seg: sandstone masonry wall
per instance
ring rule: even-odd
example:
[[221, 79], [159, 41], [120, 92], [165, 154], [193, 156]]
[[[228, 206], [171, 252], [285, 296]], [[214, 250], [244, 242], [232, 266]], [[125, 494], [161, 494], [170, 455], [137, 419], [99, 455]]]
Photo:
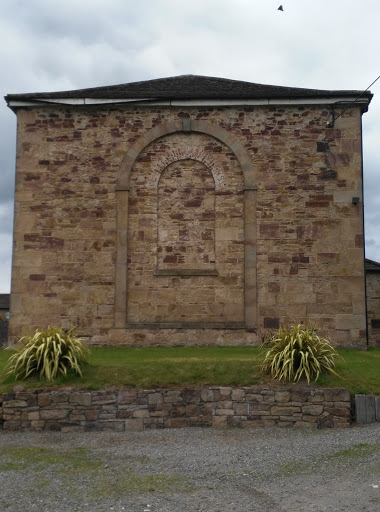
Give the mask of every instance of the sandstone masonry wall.
[[[349, 108], [336, 120], [334, 129], [325, 127], [331, 112], [319, 106], [181, 108], [121, 106], [115, 107], [68, 107], [46, 106], [18, 110], [18, 129], [15, 219], [10, 329], [10, 341], [47, 325], [78, 326], [78, 332], [93, 345], [214, 344], [260, 343], [261, 335], [282, 325], [302, 322], [314, 325], [340, 345], [365, 346], [366, 322], [365, 318], [362, 202], [353, 205], [352, 197], [361, 197], [361, 128], [359, 108]], [[136, 158], [131, 172], [128, 208], [116, 198], [115, 188], [124, 157], [130, 148], [151, 130], [184, 120], [203, 121], [232, 137], [230, 147], [211, 135], [187, 131], [166, 135], [149, 143]], [[174, 177], [193, 162], [208, 180], [207, 192], [196, 185], [187, 205]], [[123, 324], [110, 339], [118, 315], [118, 305], [124, 298], [115, 296], [116, 268], [124, 265], [127, 284], [127, 330]], [[244, 173], [232, 148], [242, 147], [251, 161], [257, 189], [242, 190]], [[197, 220], [198, 227], [192, 234], [185, 218], [173, 218], [174, 209]], [[128, 244], [128, 261], [124, 262], [117, 252], [118, 244]], [[178, 194], [173, 211], [165, 209], [171, 194]], [[242, 195], [256, 198], [244, 212]], [[117, 218], [126, 224], [125, 232], [117, 233]], [[148, 324], [172, 323], [159, 330]], [[246, 244], [255, 245], [255, 251], [248, 254]], [[187, 328], [177, 328], [176, 322], [187, 322]], [[185, 270], [196, 270], [199, 274], [183, 275]], [[177, 269], [179, 275], [162, 275]], [[244, 232], [249, 233], [250, 240], [241, 239]], [[247, 315], [254, 325], [247, 328]], [[245, 286], [248, 278], [255, 286]], [[243, 266], [249, 257], [249, 267]]]
[[367, 298], [367, 304], [368, 326], [369, 341], [371, 346], [380, 347], [380, 272], [366, 272]]
[[69, 391], [20, 391], [3, 394], [1, 398], [0, 425], [5, 430], [50, 430], [66, 432], [73, 431], [131, 431], [155, 428], [175, 428], [195, 426], [202, 427], [242, 427], [271, 426], [304, 428], [348, 427], [351, 422], [351, 405], [350, 394], [344, 389], [281, 388], [277, 390], [258, 386], [240, 388], [220, 387], [213, 386], [204, 388], [140, 390], [129, 389], [100, 391], [73, 390]]

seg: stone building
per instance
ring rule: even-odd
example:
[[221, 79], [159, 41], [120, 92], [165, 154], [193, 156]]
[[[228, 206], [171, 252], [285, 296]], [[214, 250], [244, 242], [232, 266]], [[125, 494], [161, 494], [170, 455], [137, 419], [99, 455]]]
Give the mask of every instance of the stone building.
[[368, 335], [370, 342], [372, 346], [380, 347], [380, 263], [367, 259], [365, 260], [366, 276], [366, 285], [367, 307]]
[[264, 333], [290, 324], [301, 323], [315, 326], [340, 345], [366, 346], [365, 285], [363, 238], [361, 115], [366, 112], [372, 96], [368, 91], [327, 91], [274, 86], [199, 76], [187, 75], [120, 85], [54, 93], [9, 94], [5, 100], [18, 117], [14, 245], [11, 298], [10, 340], [44, 325], [78, 325], [78, 331], [94, 345], [259, 344]]
[[9, 294], [0, 294], [0, 347], [7, 344], [8, 336], [8, 330], [9, 308]]

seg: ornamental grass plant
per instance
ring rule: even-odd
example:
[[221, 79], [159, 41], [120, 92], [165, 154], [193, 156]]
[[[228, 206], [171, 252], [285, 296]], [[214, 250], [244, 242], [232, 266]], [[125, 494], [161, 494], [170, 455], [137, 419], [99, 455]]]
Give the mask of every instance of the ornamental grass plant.
[[267, 349], [262, 365], [262, 370], [266, 373], [271, 374], [272, 378], [285, 382], [297, 382], [302, 378], [306, 378], [308, 383], [312, 380], [316, 381], [322, 373], [330, 372], [337, 376], [335, 369], [335, 360], [338, 354], [328, 339], [319, 337], [315, 329], [311, 328], [304, 328], [300, 325], [288, 329], [282, 328], [267, 340], [260, 346]]
[[36, 376], [40, 379], [44, 379], [48, 381], [53, 381], [61, 375], [66, 376], [70, 371], [82, 376], [81, 368], [87, 360], [88, 350], [82, 343], [81, 339], [73, 334], [74, 328], [64, 332], [62, 328], [52, 327], [49, 326], [46, 330], [37, 331], [33, 336], [25, 336], [21, 338], [16, 346], [10, 349], [17, 352], [9, 358], [7, 369], [7, 375], [12, 375], [17, 379], [26, 379], [30, 377]]

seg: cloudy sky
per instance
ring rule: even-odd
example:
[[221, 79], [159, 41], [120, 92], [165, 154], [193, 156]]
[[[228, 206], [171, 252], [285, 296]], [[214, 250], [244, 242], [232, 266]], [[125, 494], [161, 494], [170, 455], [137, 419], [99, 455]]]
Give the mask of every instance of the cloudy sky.
[[[0, 0], [0, 94], [65, 90], [101, 86], [185, 74], [207, 75], [266, 84], [323, 89], [346, 89], [365, 90], [380, 74], [380, 0], [263, 0], [64, 0]], [[380, 78], [370, 89], [375, 94], [368, 112], [363, 117], [366, 241], [366, 257], [380, 261]], [[0, 105], [0, 292], [9, 292], [11, 259], [16, 126], [16, 117], [3, 101]], [[285, 11], [277, 11], [281, 2]]]

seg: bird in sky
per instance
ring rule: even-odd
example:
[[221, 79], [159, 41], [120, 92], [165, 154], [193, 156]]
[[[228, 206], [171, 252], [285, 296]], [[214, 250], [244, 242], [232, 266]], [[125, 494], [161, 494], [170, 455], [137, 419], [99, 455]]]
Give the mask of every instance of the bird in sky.
[[278, 9], [280, 11], [284, 11], [284, 10], [282, 5], [280, 5]]

